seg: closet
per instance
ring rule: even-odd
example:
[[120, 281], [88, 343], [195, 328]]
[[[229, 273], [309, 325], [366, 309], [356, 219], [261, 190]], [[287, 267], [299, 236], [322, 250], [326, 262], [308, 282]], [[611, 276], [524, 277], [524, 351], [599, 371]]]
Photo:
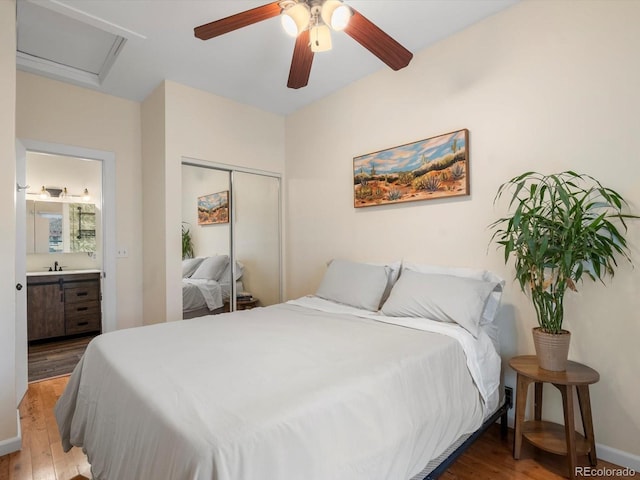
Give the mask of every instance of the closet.
[[[183, 261], [183, 313], [185, 318], [232, 310], [238, 310], [275, 304], [282, 302], [281, 233], [281, 213], [280, 176], [275, 174], [192, 160], [182, 163], [182, 215], [183, 241], [185, 229], [193, 245], [194, 264], [201, 260], [200, 265], [207, 265], [203, 260], [228, 256], [228, 267], [219, 276], [214, 268], [210, 269], [204, 268], [205, 273], [191, 272], [196, 278], [191, 278], [184, 266], [190, 261]], [[197, 283], [200, 291], [208, 281], [212, 283], [211, 292], [215, 297], [219, 283], [224, 305], [213, 310], [196, 302], [192, 298], [198, 292], [187, 292], [187, 284]], [[213, 265], [215, 261], [207, 260]]]

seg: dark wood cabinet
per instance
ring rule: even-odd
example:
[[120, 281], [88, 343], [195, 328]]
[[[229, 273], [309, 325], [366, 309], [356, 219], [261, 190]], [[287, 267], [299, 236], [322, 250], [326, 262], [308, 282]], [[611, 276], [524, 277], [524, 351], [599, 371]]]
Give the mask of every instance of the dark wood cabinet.
[[101, 306], [100, 273], [82, 273], [78, 274], [42, 275], [29, 276], [27, 282], [27, 315], [28, 337], [29, 341], [93, 332], [101, 332]]
[[56, 337], [65, 335], [64, 292], [62, 285], [58, 283], [38, 283], [32, 284], [30, 279], [28, 279], [27, 288], [27, 311], [28, 341]]

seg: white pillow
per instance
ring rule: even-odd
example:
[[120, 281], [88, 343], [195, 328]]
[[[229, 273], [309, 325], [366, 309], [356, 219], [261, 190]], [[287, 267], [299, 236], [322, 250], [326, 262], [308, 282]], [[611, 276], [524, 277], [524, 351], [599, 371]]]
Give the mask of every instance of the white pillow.
[[206, 257], [195, 257], [197, 258], [182, 259], [182, 278], [189, 278], [195, 271], [204, 259]]
[[475, 337], [478, 336], [481, 316], [490, 295], [496, 286], [495, 282], [490, 282], [457, 276], [416, 272], [412, 270], [404, 270], [394, 286], [388, 299], [384, 304], [381, 310], [384, 315], [399, 317], [421, 317], [444, 322], [459, 324]]
[[[219, 281], [222, 283], [229, 283], [231, 276], [231, 262], [229, 261], [226, 267], [221, 275], [220, 274]], [[236, 260], [235, 279], [236, 281], [240, 280], [243, 274], [244, 270], [244, 265]]]
[[191, 276], [194, 279], [200, 279], [219, 280], [226, 267], [229, 262], [229, 255], [215, 255], [217, 256], [208, 257], [203, 260]]
[[409, 263], [405, 263], [402, 268], [403, 270], [411, 270], [422, 273], [430, 273], [441, 274], [486, 281], [495, 283], [496, 285], [486, 304], [481, 317], [480, 325], [486, 325], [494, 321], [500, 305], [505, 281], [494, 273], [492, 271], [462, 267], [449, 267], [423, 264]]
[[389, 267], [335, 259], [331, 262], [316, 293], [316, 296], [333, 301], [377, 312], [389, 280]]

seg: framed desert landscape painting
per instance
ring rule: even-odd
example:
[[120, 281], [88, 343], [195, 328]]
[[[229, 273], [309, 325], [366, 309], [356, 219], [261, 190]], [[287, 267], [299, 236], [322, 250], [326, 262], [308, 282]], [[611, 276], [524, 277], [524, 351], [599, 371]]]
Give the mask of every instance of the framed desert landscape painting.
[[469, 141], [467, 128], [430, 138], [356, 157], [353, 160], [354, 208], [404, 202], [435, 199], [464, 195], [469, 195]]
[[198, 225], [206, 225], [224, 223], [229, 223], [229, 190], [198, 197]]

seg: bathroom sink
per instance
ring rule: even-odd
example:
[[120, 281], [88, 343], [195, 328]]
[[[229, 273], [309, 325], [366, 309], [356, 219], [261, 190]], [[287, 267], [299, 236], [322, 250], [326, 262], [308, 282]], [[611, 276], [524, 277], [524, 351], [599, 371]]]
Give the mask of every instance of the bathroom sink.
[[95, 273], [99, 273], [102, 271], [98, 269], [70, 269], [72, 270], [54, 271], [33, 271], [25, 273], [28, 276], [36, 276], [57, 275], [67, 275], [78, 274]]

